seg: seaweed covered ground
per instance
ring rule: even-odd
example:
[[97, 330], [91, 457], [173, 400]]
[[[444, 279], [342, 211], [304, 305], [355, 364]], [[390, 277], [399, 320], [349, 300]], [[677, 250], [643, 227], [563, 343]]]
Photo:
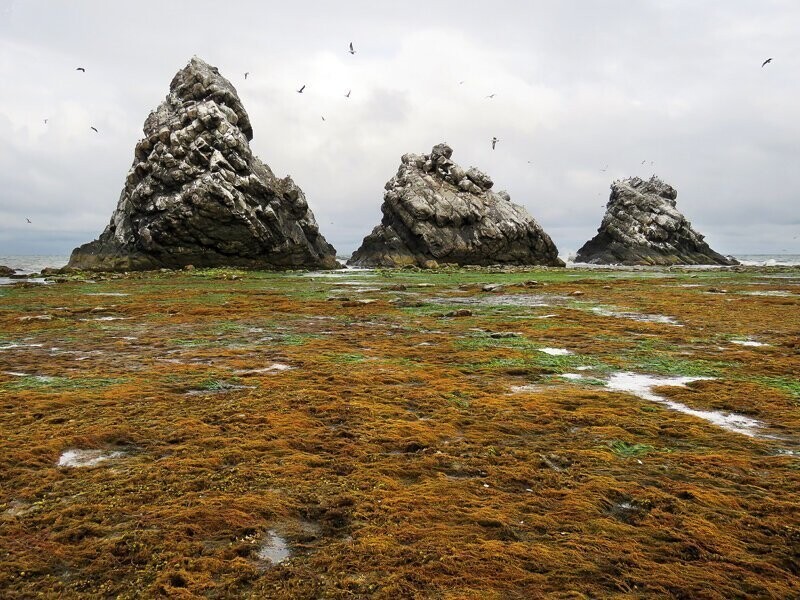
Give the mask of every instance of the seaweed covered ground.
[[324, 273], [274, 273], [210, 270], [67, 278], [50, 286], [25, 283], [0, 287], [0, 595], [4, 598], [168, 597], [343, 598], [800, 598], [800, 274], [797, 270], [621, 271], [552, 270], [521, 272], [459, 271], [348, 271]]

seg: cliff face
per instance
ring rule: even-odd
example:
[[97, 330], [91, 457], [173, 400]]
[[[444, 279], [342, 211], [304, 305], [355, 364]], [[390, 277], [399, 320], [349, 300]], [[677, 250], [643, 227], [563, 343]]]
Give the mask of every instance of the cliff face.
[[692, 228], [691, 224], [676, 208], [677, 190], [654, 176], [648, 181], [633, 177], [612, 184], [610, 197], [603, 220], [596, 236], [587, 242], [577, 253], [576, 261], [597, 264], [658, 265], [692, 264], [697, 265], [733, 265], [739, 263], [735, 259], [723, 256], [710, 248], [702, 236]]
[[247, 114], [233, 86], [213, 67], [196, 57], [173, 78], [167, 98], [144, 122], [144, 137], [136, 146], [134, 160], [111, 221], [99, 238], [74, 250], [68, 266], [93, 270], [138, 270], [165, 267], [178, 268], [191, 264], [195, 266], [239, 266], [265, 268], [336, 268], [335, 250], [321, 235], [301, 189], [288, 177], [280, 179], [251, 152], [252, 128]]
[[437, 144], [428, 155], [405, 154], [398, 171], [385, 185], [382, 221], [366, 238], [347, 264], [362, 266], [382, 266], [393, 267], [409, 265], [425, 267], [440, 263], [483, 265], [500, 264], [564, 266], [551, 239], [523, 207], [513, 204], [507, 192], [492, 192], [493, 182], [489, 176], [475, 168], [465, 170], [451, 160], [452, 149], [445, 144]]

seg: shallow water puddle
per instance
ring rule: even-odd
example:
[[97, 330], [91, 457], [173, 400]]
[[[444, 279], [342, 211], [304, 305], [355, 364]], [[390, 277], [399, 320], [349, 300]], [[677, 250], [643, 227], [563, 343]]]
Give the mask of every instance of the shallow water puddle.
[[286, 560], [291, 556], [291, 551], [286, 540], [274, 531], [270, 529], [267, 533], [264, 541], [258, 551], [258, 559], [262, 561], [268, 561], [274, 565], [280, 564]]
[[617, 311], [602, 307], [592, 307], [590, 310], [599, 316], [630, 319], [635, 321], [644, 322], [666, 324], [677, 326], [683, 326], [674, 317], [656, 314], [647, 314], [624, 311]]
[[659, 395], [653, 392], [653, 388], [661, 386], [672, 386], [683, 387], [688, 383], [696, 381], [714, 379], [709, 377], [659, 377], [629, 372], [615, 373], [608, 379], [607, 386], [609, 390], [625, 392], [635, 395], [643, 399], [659, 403], [679, 412], [700, 418], [729, 431], [753, 437], [764, 437], [758, 435], [755, 430], [764, 426], [761, 422], [755, 419], [734, 413], [726, 413], [710, 410], [698, 410]]
[[573, 354], [572, 352], [566, 349], [554, 348], [544, 347], [546, 348], [542, 348], [536, 349], [540, 352], [553, 356], [564, 356]]
[[274, 363], [269, 366], [261, 368], [242, 370], [238, 370], [233, 373], [240, 375], [245, 375], [267, 373], [274, 373], [288, 370], [292, 370], [296, 368], [289, 365], [284, 364], [280, 363]]
[[765, 347], [770, 345], [768, 344], [752, 340], [731, 340], [730, 343], [743, 346], [752, 347]]
[[71, 449], [63, 452], [59, 458], [57, 466], [61, 467], [78, 468], [95, 466], [105, 461], [123, 457], [124, 453], [120, 451], [109, 451], [94, 449]]

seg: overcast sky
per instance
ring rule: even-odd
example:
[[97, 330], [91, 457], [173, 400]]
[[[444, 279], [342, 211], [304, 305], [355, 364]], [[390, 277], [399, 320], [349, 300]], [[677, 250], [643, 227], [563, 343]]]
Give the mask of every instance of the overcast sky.
[[[253, 151], [280, 176], [290, 174], [303, 190], [326, 238], [343, 254], [350, 253], [380, 220], [383, 184], [396, 172], [401, 154], [428, 152], [435, 143], [449, 141], [458, 164], [483, 168], [515, 202], [524, 205], [553, 238], [563, 256], [594, 235], [602, 217], [610, 183], [616, 177], [657, 174], [678, 190], [678, 207], [716, 250], [725, 254], [800, 252], [800, 3], [796, 0], [681, 0], [419, 1], [387, 2], [365, 1], [151, 2], [0, 0], [0, 254], [64, 254], [99, 235], [115, 208], [145, 117], [165, 98], [172, 76], [195, 54], [217, 67], [235, 85], [254, 126]], [[492, 152], [492, 135], [501, 140]], [[352, 40], [358, 53], [346, 52]]]

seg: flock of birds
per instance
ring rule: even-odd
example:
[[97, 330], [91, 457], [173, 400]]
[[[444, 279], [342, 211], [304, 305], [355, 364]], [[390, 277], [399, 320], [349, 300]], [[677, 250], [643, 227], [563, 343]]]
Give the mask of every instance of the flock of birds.
[[[500, 139], [493, 135], [490, 142], [492, 150], [495, 150], [496, 146]], [[356, 54], [353, 42], [349, 42], [348, 51], [351, 56]], [[774, 58], [770, 57], [763, 61], [761, 67], [763, 68], [772, 62]], [[302, 94], [307, 87], [304, 83], [299, 89], [295, 90], [298, 94]], [[485, 97], [490, 100], [496, 97], [497, 93], [491, 93]], [[352, 89], [348, 89], [344, 97], [349, 99], [351, 96]], [[599, 172], [605, 173], [608, 169], [609, 165], [605, 165]], [[80, 66], [75, 69], [80, 72], [85, 73], [86, 69]], [[90, 125], [90, 129], [96, 133], [99, 133], [98, 129]], [[250, 73], [249, 71], [244, 73], [244, 78], [246, 81]], [[466, 80], [462, 80], [457, 83], [462, 86]], [[49, 119], [44, 119], [44, 124], [47, 125]], [[645, 165], [648, 161], [644, 160], [640, 164]], [[321, 116], [322, 121], [326, 121], [325, 116]], [[650, 166], [654, 165], [654, 161], [650, 161]], [[27, 223], [31, 223], [30, 219], [26, 218]], [[529, 159], [528, 164], [534, 164]]]

